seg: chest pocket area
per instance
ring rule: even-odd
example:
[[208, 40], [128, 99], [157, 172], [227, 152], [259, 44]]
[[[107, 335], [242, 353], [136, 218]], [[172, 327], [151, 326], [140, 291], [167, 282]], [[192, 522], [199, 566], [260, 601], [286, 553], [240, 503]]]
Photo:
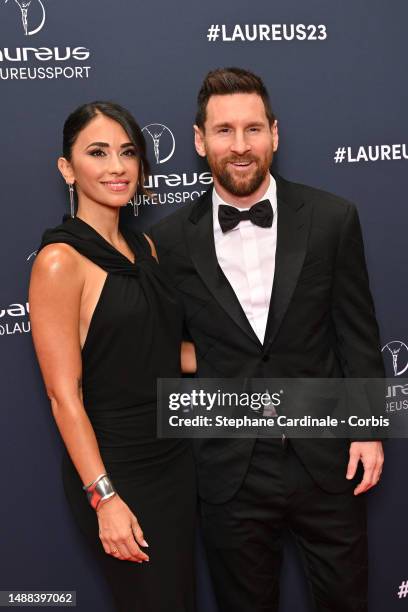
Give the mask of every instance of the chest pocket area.
[[298, 284], [305, 284], [313, 281], [326, 280], [330, 280], [332, 273], [332, 268], [330, 264], [327, 260], [321, 258], [315, 257], [307, 257], [302, 268], [300, 275], [298, 279]]

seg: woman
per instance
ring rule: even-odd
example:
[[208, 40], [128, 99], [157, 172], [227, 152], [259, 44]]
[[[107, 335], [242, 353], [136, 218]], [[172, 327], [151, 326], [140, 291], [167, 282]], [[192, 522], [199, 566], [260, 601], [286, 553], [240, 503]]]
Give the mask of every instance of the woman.
[[[180, 376], [180, 361], [184, 371], [195, 371], [193, 346], [181, 343], [182, 309], [160, 270], [152, 241], [145, 235], [119, 226], [119, 212], [137, 192], [141, 193], [148, 170], [144, 138], [138, 125], [128, 111], [113, 103], [95, 102], [80, 107], [68, 117], [64, 127], [63, 157], [58, 159], [58, 166], [70, 190], [72, 215], [61, 225], [45, 233], [32, 273], [29, 296], [33, 339], [55, 419], [67, 450], [63, 460], [63, 481], [67, 497], [76, 520], [99, 559], [112, 589], [117, 609], [122, 612], [189, 612], [193, 611], [193, 548], [196, 494], [193, 462], [189, 441], [156, 439], [156, 378]], [[75, 217], [73, 205], [74, 185], [77, 193], [78, 207]]]

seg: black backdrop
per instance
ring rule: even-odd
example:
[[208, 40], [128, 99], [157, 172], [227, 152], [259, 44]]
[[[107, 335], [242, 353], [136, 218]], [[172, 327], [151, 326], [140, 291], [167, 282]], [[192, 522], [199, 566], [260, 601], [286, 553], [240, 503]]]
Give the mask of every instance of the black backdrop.
[[[0, 313], [1, 408], [0, 413], [1, 492], [0, 521], [1, 560], [0, 589], [77, 590], [78, 611], [110, 612], [112, 608], [108, 593], [78, 535], [65, 503], [59, 471], [61, 445], [50, 411], [32, 349], [27, 308], [27, 285], [31, 266], [43, 229], [57, 224], [68, 207], [66, 188], [55, 167], [60, 150], [63, 119], [79, 104], [96, 99], [112, 99], [130, 108], [145, 131], [158, 197], [153, 201], [140, 202], [136, 219], [130, 206], [123, 212], [140, 230], [196, 198], [210, 183], [207, 169], [194, 153], [192, 131], [196, 92], [205, 73], [216, 66], [236, 65], [252, 69], [265, 79], [279, 120], [281, 143], [275, 164], [284, 177], [330, 190], [357, 203], [361, 217], [372, 286], [380, 323], [383, 347], [393, 341], [402, 342], [395, 371], [389, 349], [383, 350], [390, 376], [402, 377], [408, 366], [408, 332], [405, 315], [407, 300], [407, 232], [406, 184], [408, 151], [406, 114], [408, 87], [406, 77], [406, 29], [408, 6], [405, 1], [347, 0], [337, 3], [324, 0], [236, 0], [232, 3], [151, 0], [147, 2], [95, 0], [31, 0], [25, 25], [17, 1], [0, 2], [0, 132], [1, 136]], [[388, 442], [386, 467], [380, 489], [369, 493], [371, 549], [370, 595], [372, 612], [405, 609], [406, 597], [398, 597], [399, 584], [408, 579], [406, 521], [408, 496], [404, 466], [407, 455], [405, 440]], [[305, 594], [305, 581], [289, 541], [283, 576], [283, 612], [312, 610]], [[199, 555], [198, 595], [201, 611], [215, 612], [204, 559]], [[162, 131], [156, 160], [151, 134]]]

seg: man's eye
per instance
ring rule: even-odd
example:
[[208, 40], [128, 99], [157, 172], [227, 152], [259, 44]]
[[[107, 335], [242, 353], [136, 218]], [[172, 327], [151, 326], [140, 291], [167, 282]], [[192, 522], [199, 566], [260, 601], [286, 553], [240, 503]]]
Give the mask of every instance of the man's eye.
[[248, 130], [251, 132], [259, 132], [260, 130], [260, 128], [256, 126], [252, 127]]
[[89, 155], [96, 157], [101, 157], [106, 156], [106, 153], [101, 149], [97, 149], [90, 151]]
[[220, 133], [229, 133], [230, 131], [230, 129], [228, 128], [221, 128], [217, 131]]

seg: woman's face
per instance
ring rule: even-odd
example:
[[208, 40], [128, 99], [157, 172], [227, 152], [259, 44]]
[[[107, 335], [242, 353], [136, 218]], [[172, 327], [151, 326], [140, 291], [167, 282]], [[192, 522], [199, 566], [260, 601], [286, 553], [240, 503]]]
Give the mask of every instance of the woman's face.
[[115, 208], [124, 206], [136, 192], [139, 172], [140, 160], [135, 147], [130, 141], [129, 137], [121, 125], [114, 120], [99, 113], [79, 134], [72, 148], [71, 159], [68, 163], [64, 158], [60, 158], [59, 167], [66, 181], [70, 183], [75, 182], [78, 196], [79, 204], [84, 204], [88, 201]]

